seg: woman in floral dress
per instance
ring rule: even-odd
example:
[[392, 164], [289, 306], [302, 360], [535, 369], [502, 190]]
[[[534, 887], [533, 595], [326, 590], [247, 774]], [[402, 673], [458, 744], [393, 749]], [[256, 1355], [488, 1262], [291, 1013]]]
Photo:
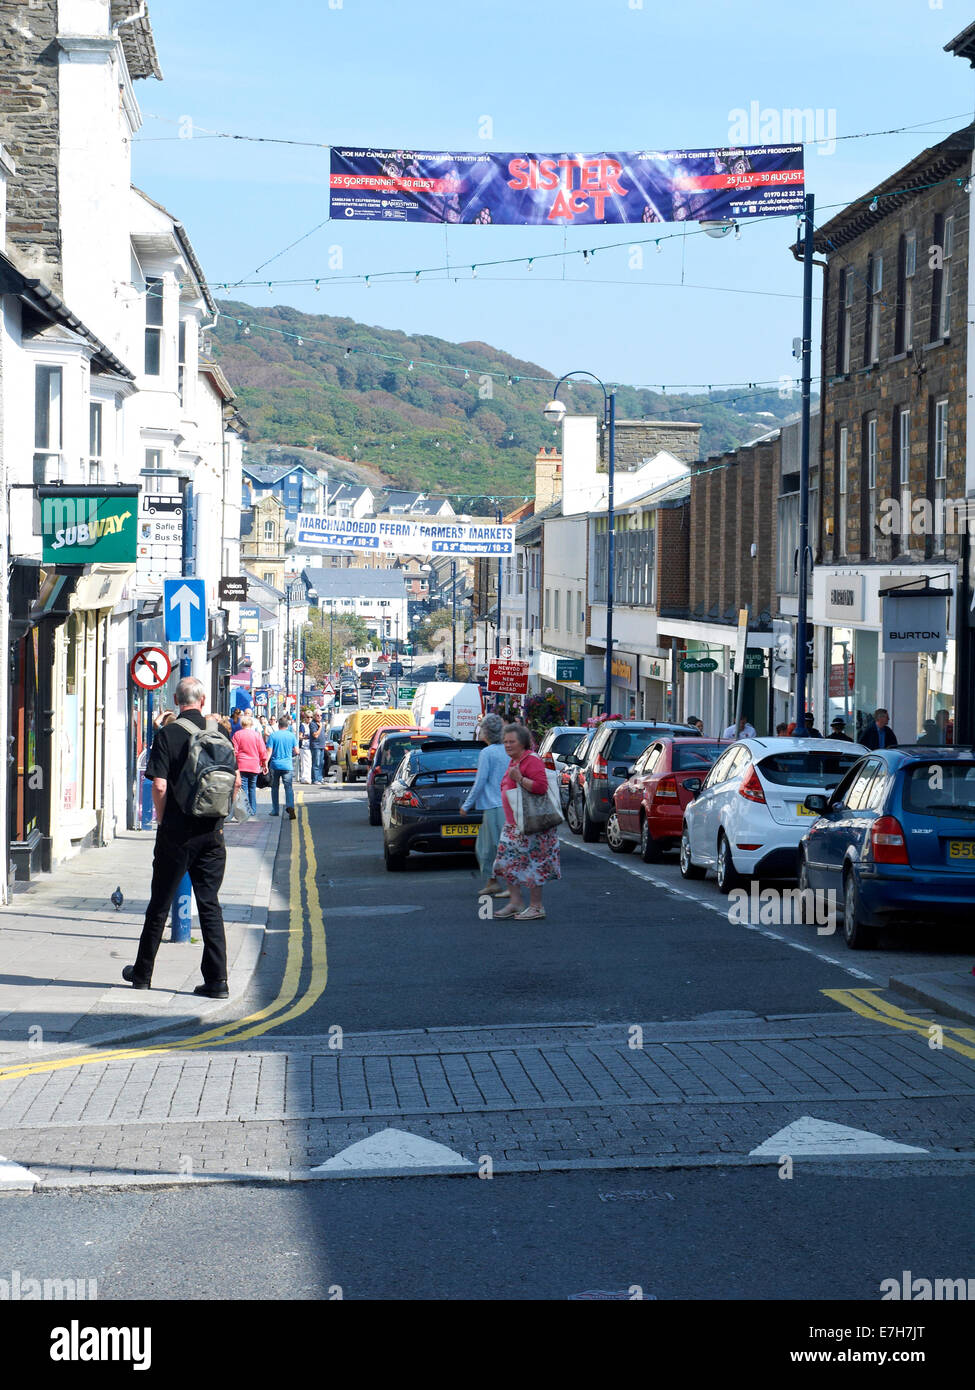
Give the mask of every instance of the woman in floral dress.
[[[494, 914], [495, 919], [513, 917], [523, 921], [543, 919], [546, 915], [542, 902], [542, 886], [547, 880], [560, 878], [559, 840], [557, 827], [536, 834], [520, 834], [516, 828], [515, 817], [506, 793], [511, 789], [523, 787], [535, 795], [544, 795], [547, 790], [546, 768], [541, 759], [530, 750], [532, 739], [528, 728], [520, 724], [510, 724], [504, 729], [503, 745], [511, 761], [501, 784], [505, 821], [494, 866], [494, 877], [510, 884], [510, 904]], [[525, 905], [523, 889], [528, 886], [529, 904]]]

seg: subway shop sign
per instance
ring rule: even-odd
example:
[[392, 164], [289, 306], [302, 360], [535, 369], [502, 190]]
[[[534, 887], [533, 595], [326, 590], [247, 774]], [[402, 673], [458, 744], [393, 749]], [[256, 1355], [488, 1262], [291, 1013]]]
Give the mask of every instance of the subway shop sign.
[[37, 488], [36, 494], [42, 544], [42, 563], [135, 563], [137, 543], [138, 486], [80, 486], [69, 489], [51, 486]]

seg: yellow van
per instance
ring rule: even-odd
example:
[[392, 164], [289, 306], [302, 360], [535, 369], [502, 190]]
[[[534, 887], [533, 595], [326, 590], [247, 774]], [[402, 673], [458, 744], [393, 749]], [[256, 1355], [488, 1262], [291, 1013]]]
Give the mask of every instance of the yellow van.
[[380, 727], [399, 728], [412, 727], [413, 721], [411, 711], [407, 709], [380, 708], [354, 711], [347, 718], [344, 725], [338, 756], [341, 781], [354, 782], [362, 775], [366, 775], [369, 767], [368, 748], [374, 733]]

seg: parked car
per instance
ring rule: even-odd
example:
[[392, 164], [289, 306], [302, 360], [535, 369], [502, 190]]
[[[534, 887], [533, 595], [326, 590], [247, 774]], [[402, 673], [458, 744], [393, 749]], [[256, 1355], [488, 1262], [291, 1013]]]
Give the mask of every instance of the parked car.
[[714, 762], [731, 740], [665, 737], [655, 740], [637, 760], [631, 777], [617, 787], [614, 797], [614, 810], [607, 821], [606, 836], [610, 849], [617, 853], [630, 853], [639, 845], [644, 863], [658, 862], [665, 851], [678, 848], [681, 840], [684, 813]]
[[560, 776], [567, 763], [567, 757], [574, 752], [584, 731], [577, 726], [553, 726], [547, 730], [538, 746], [537, 753], [548, 769]]
[[381, 804], [383, 795], [405, 754], [418, 745], [432, 741], [439, 743], [454, 742], [446, 736], [427, 731], [411, 728], [393, 730], [387, 728], [377, 731], [370, 748], [372, 760], [366, 782], [369, 824], [375, 826], [381, 825]]
[[446, 740], [413, 750], [404, 756], [382, 799], [382, 815], [385, 865], [388, 871], [403, 870], [411, 851], [443, 853], [473, 851], [482, 812], [461, 813], [460, 808], [475, 780], [480, 747], [457, 740]]
[[344, 724], [338, 759], [341, 781], [354, 782], [361, 776], [367, 776], [371, 760], [368, 749], [373, 737], [378, 729], [408, 728], [414, 725], [408, 711], [398, 711], [385, 708], [373, 710], [359, 710], [351, 714]]
[[834, 891], [843, 915], [843, 936], [850, 949], [873, 948], [880, 925], [939, 920], [970, 921], [975, 910], [975, 748], [955, 745], [936, 750], [902, 746], [862, 755], [837, 788], [827, 795], [813, 793], [805, 798], [805, 809], [819, 816], [809, 827], [799, 847], [799, 887]]
[[857, 746], [834, 739], [756, 738], [731, 743], [711, 767], [696, 798], [685, 808], [680, 853], [681, 872], [686, 879], [702, 879], [710, 867], [715, 869], [719, 891], [727, 893], [753, 878], [798, 876], [798, 846], [814, 814], [803, 804], [809, 794], [829, 795], [864, 753]]
[[572, 811], [578, 820], [583, 840], [593, 843], [599, 839], [614, 808], [613, 798], [617, 787], [631, 775], [635, 762], [653, 741], [663, 735], [699, 737], [697, 729], [691, 726], [657, 721], [609, 721], [597, 727], [584, 753], [584, 764], [580, 767], [572, 790], [575, 803]]
[[559, 775], [559, 786], [563, 812], [568, 826], [573, 833], [578, 835], [582, 834], [581, 799], [578, 793], [579, 779], [583, 775], [588, 750], [598, 731], [596, 727], [584, 734], [571, 752], [563, 754], [563, 768]]

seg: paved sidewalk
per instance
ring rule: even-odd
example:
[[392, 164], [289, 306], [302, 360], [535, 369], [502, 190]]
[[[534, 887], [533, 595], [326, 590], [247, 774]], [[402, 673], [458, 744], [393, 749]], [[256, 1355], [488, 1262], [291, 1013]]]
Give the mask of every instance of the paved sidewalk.
[[[145, 1036], [160, 1030], [213, 1018], [242, 997], [258, 963], [268, 910], [274, 858], [284, 819], [271, 819], [262, 805], [257, 818], [225, 827], [228, 861], [221, 897], [227, 929], [230, 1001], [207, 1000], [192, 994], [200, 979], [202, 943], [195, 911], [191, 945], [171, 944], [168, 928], [157, 957], [151, 991], [135, 991], [121, 981], [121, 968], [133, 960], [148, 901], [155, 832], [125, 831], [107, 847], [87, 850], [14, 894], [8, 907], [0, 911], [0, 1062], [22, 1055], [28, 1046], [106, 1042]], [[109, 898], [118, 885], [125, 896], [121, 911], [116, 911]]]

